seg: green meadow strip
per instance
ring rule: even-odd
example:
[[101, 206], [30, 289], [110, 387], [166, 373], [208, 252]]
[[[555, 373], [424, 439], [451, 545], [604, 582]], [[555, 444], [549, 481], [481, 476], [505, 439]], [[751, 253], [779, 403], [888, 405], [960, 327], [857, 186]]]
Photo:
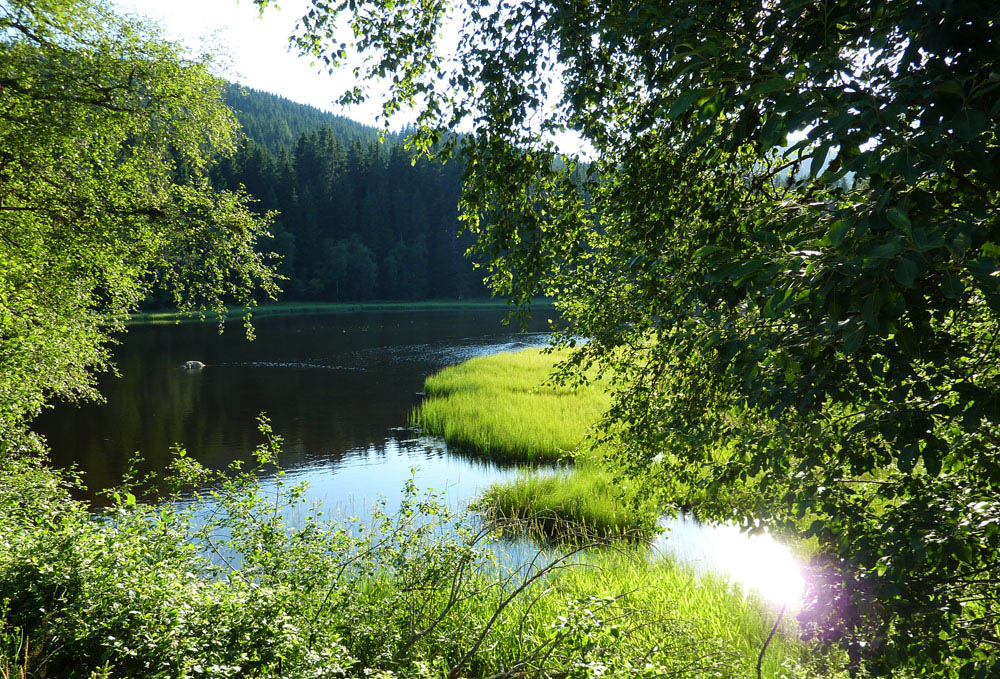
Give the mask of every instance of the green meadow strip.
[[[255, 318], [292, 315], [368, 313], [373, 312], [390, 313], [397, 312], [503, 310], [511, 308], [505, 301], [485, 299], [473, 300], [442, 300], [339, 303], [324, 303], [279, 302], [266, 304], [251, 308], [243, 307], [230, 307], [222, 316], [227, 320], [243, 318], [249, 311]], [[187, 312], [164, 310], [130, 314], [127, 321], [128, 325], [193, 323], [218, 320], [218, 315], [213, 311]], [[550, 301], [542, 300], [532, 303], [535, 310], [550, 310], [554, 308]]]

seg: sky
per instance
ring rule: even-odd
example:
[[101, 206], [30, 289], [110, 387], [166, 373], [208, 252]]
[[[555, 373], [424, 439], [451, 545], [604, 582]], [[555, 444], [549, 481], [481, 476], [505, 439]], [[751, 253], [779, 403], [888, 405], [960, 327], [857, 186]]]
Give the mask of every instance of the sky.
[[[279, 9], [271, 6], [261, 15], [252, 0], [114, 0], [114, 4], [124, 13], [135, 14], [151, 19], [162, 27], [168, 39], [182, 42], [195, 50], [207, 50], [222, 55], [219, 75], [253, 88], [275, 93], [295, 101], [342, 114], [369, 125], [376, 125], [377, 104], [344, 109], [333, 103], [351, 80], [349, 68], [340, 77], [318, 72], [309, 60], [289, 51], [288, 40], [298, 19], [308, 5], [308, 0], [281, 0]], [[406, 122], [405, 117], [395, 122], [395, 126]]]
[[[364, 124], [382, 127], [376, 118], [380, 108], [380, 101], [387, 91], [387, 86], [372, 85], [370, 102], [349, 108], [342, 108], [334, 102], [353, 82], [350, 64], [344, 66], [342, 74], [332, 76], [290, 50], [288, 40], [299, 18], [311, 4], [309, 0], [280, 0], [278, 9], [272, 2], [262, 15], [252, 0], [111, 0], [123, 13], [144, 16], [162, 27], [168, 39], [181, 42], [200, 53], [207, 52], [221, 57], [222, 68], [216, 69], [218, 75], [253, 88], [277, 94], [292, 100], [344, 115]], [[562, 151], [593, 159], [593, 148], [575, 133], [565, 132], [552, 137]], [[413, 122], [416, 116], [403, 111], [391, 120], [394, 130]]]

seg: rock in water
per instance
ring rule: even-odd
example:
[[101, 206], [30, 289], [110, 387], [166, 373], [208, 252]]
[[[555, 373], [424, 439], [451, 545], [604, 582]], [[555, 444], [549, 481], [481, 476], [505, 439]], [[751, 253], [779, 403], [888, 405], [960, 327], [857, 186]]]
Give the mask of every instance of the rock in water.
[[198, 370], [203, 369], [207, 365], [199, 361], [190, 360], [181, 365], [181, 369], [188, 370]]

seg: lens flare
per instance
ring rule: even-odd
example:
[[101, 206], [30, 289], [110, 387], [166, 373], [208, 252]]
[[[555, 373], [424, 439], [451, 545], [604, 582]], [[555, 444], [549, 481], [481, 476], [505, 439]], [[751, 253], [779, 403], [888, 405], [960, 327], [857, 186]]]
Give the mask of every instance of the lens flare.
[[741, 531], [736, 526], [701, 523], [689, 515], [670, 519], [662, 519], [660, 524], [663, 531], [654, 544], [654, 551], [692, 565], [701, 572], [721, 574], [747, 591], [755, 591], [771, 604], [795, 610], [801, 607], [805, 584], [801, 565], [789, 548], [767, 534], [750, 535]]

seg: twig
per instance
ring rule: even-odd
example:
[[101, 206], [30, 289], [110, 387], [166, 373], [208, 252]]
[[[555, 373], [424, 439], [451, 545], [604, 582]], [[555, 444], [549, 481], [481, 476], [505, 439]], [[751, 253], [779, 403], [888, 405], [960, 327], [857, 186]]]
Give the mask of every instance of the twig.
[[774, 624], [768, 636], [761, 649], [758, 659], [756, 668], [757, 674], [757, 679], [762, 679], [762, 665], [765, 655], [766, 650], [777, 630], [783, 617], [787, 604], [784, 604], [781, 608]]

